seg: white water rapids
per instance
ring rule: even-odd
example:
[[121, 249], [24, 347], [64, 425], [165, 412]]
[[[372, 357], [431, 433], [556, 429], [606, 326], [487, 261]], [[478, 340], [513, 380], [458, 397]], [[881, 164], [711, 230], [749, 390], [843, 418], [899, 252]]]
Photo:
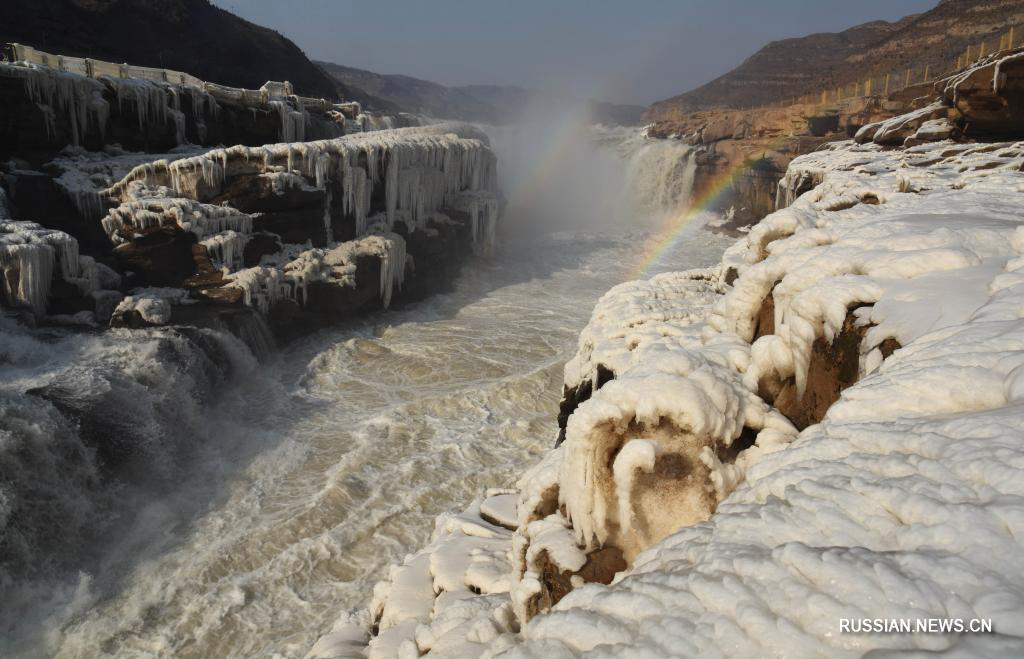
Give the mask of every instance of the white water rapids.
[[[12, 535], [33, 510], [17, 504], [18, 487], [44, 500], [72, 497], [50, 521], [53, 528], [2, 549], [63, 554], [53, 565], [19, 576], [17, 561], [2, 565], [7, 601], [0, 605], [0, 656], [301, 656], [343, 611], [364, 606], [388, 566], [427, 541], [437, 513], [462, 507], [488, 487], [509, 485], [554, 442], [563, 368], [598, 296], [624, 279], [638, 260], [644, 234], [658, 226], [636, 207], [634, 196], [662, 208], [693, 182], [685, 147], [647, 144], [633, 132], [603, 133], [599, 149], [586, 132], [568, 125], [499, 130], [493, 136], [509, 204], [502, 225], [501, 250], [493, 259], [467, 264], [453, 291], [405, 308], [310, 336], [256, 363], [236, 339], [216, 338], [233, 360], [197, 385], [197, 365], [166, 362], [167, 346], [142, 333], [34, 336], [7, 326], [13, 376], [5, 386], [9, 415], [0, 432], [25, 450], [58, 452], [53, 443], [72, 440], [76, 431], [44, 401], [30, 401], [20, 391], [60, 379], [63, 386], [100, 388], [112, 410], [155, 446], [132, 472], [160, 471], [157, 485], [144, 475], [112, 491], [68, 456], [47, 457], [48, 488], [35, 481], [0, 491], [0, 530]], [[658, 271], [704, 266], [716, 262], [727, 239], [696, 229]], [[83, 538], [60, 551], [44, 540], [61, 529]], [[109, 382], [117, 369], [134, 369], [123, 391]], [[5, 469], [28, 467], [0, 454]], [[182, 339], [171, 333], [166, 344], [177, 347]], [[29, 421], [14, 426], [15, 411]], [[30, 435], [49, 426], [49, 436]]]

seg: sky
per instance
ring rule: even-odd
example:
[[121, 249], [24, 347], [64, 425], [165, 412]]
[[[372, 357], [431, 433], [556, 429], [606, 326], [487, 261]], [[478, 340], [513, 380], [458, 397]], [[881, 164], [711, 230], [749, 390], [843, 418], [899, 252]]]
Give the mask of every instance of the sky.
[[399, 73], [450, 85], [495, 84], [554, 89], [612, 102], [646, 104], [683, 92], [727, 72], [769, 41], [819, 32], [835, 32], [872, 20], [893, 20], [934, 7], [938, 0], [860, 0], [842, 3], [831, 0], [410, 0], [213, 0], [214, 4], [255, 23], [275, 29], [297, 43], [309, 57], [382, 73]]

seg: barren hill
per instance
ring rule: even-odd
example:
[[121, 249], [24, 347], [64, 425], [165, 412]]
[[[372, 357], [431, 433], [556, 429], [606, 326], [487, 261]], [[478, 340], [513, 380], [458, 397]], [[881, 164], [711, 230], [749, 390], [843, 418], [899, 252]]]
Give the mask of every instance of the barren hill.
[[[358, 100], [372, 109], [411, 112], [437, 117], [477, 121], [493, 122], [497, 119], [495, 107], [457, 88], [450, 88], [437, 83], [404, 75], [383, 74], [326, 62], [316, 62], [330, 76], [353, 91], [353, 100]], [[359, 91], [364, 92], [363, 98], [359, 98]]]
[[761, 106], [829, 88], [853, 83], [867, 76], [901, 72], [909, 68], [922, 72], [927, 65], [934, 72], [951, 70], [957, 58], [970, 45], [976, 53], [981, 42], [987, 41], [988, 53], [998, 45], [1000, 38], [1012, 25], [1018, 27], [1015, 43], [1024, 43], [1024, 0], [942, 0], [935, 8], [924, 13], [908, 16], [896, 22], [877, 21], [860, 25], [839, 33], [823, 33], [769, 43], [730, 72], [700, 87], [652, 105], [647, 113], [650, 119], [666, 119], [682, 113], [715, 108], [745, 108]]

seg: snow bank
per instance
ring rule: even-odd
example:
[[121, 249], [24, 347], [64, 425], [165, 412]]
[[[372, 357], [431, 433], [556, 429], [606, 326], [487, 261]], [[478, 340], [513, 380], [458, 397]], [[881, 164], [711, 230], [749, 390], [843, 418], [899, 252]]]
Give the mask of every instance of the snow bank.
[[[745, 480], [720, 503], [708, 523], [685, 527], [640, 554], [612, 586], [586, 585], [566, 595], [548, 615], [535, 616], [510, 656], [547, 656], [585, 652], [602, 645], [603, 655], [701, 655], [760, 656], [767, 654], [858, 656], [874, 648], [943, 650], [957, 645], [964, 652], [1020, 650], [1023, 582], [1003, 568], [1009, 556], [1024, 556], [1007, 512], [1022, 503], [1018, 463], [1024, 466], [1023, 431], [1018, 403], [1024, 281], [1019, 276], [1024, 235], [1018, 215], [1024, 192], [1024, 144], [954, 145], [948, 142], [895, 152], [844, 143], [793, 161], [782, 188], [813, 178], [821, 183], [789, 207], [768, 217], [726, 256], [722, 267], [735, 269], [739, 279], [707, 318], [704, 344], [730, 336], [752, 341], [765, 296], [774, 300], [774, 331], [757, 339], [741, 375], [746, 392], [753, 393], [765, 373], [804, 379], [814, 339], [832, 340], [852, 307], [866, 327], [859, 380], [787, 449], [762, 453], [746, 463]], [[839, 619], [844, 618], [992, 618], [998, 636], [840, 634]], [[595, 472], [593, 462], [569, 468], [563, 460], [562, 489]], [[656, 447], [642, 445], [623, 459], [645, 474]], [[903, 347], [883, 361], [877, 346], [891, 336]], [[621, 405], [631, 394], [612, 389], [619, 378], [603, 386]], [[596, 426], [574, 417], [587, 411], [588, 401], [570, 418], [570, 426]], [[599, 515], [607, 525], [623, 514], [610, 508]], [[666, 389], [658, 387], [644, 401], [654, 406]]]
[[[459, 623], [441, 644], [429, 633], [443, 618], [430, 608], [435, 544], [412, 557], [380, 592], [416, 591], [391, 608], [374, 599], [384, 630], [370, 642], [371, 651], [384, 655], [546, 657], [559, 656], [861, 656], [873, 650], [955, 651], [965, 656], [1007, 656], [1024, 652], [1024, 574], [1012, 567], [1024, 559], [1024, 406], [1024, 143], [974, 144], [934, 143], [898, 150], [844, 142], [794, 160], [780, 186], [779, 200], [793, 204], [767, 217], [727, 253], [718, 269], [665, 275], [616, 287], [601, 300], [564, 375], [567, 391], [589, 391], [570, 414], [565, 441], [519, 482], [516, 533], [501, 538], [513, 561], [508, 591], [460, 599]], [[853, 384], [798, 436], [766, 382], [788, 388], [798, 405], [829, 365], [820, 360], [844, 336], [853, 336]], [[991, 618], [995, 634], [842, 633], [841, 619]], [[517, 617], [499, 625], [492, 621], [508, 605]]]

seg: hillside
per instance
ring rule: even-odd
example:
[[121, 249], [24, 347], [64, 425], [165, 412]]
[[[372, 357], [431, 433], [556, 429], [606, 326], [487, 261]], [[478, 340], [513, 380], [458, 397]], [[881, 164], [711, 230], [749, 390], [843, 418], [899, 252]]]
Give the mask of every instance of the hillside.
[[294, 43], [275, 31], [248, 22], [203, 0], [5, 0], [0, 5], [0, 42], [19, 42], [54, 53], [181, 70], [211, 82], [256, 89], [268, 80], [290, 80], [298, 94], [328, 98], [347, 96], [346, 92], [314, 65]]
[[760, 106], [862, 80], [865, 76], [928, 67], [934, 72], [948, 71], [968, 46], [975, 48], [989, 37], [989, 50], [997, 45], [1000, 37], [1010, 26], [1024, 24], [1024, 0], [944, 0], [931, 10], [893, 22], [878, 21], [860, 25], [839, 33], [823, 33], [769, 43], [730, 72], [700, 87], [652, 105], [647, 113], [650, 119], [663, 119], [698, 110], [718, 108], [747, 108]]
[[365, 108], [379, 111], [416, 113], [438, 118], [494, 123], [505, 123], [514, 120], [530, 108], [586, 107], [590, 120], [606, 124], [631, 125], [640, 124], [644, 108], [639, 106], [614, 104], [592, 99], [585, 100], [567, 95], [508, 85], [472, 85], [448, 87], [437, 83], [404, 75], [378, 73], [326, 62], [315, 62], [330, 76], [349, 90], [347, 98], [359, 101]]
[[495, 108], [456, 88], [451, 88], [429, 81], [403, 75], [383, 74], [326, 62], [316, 62], [320, 67], [336, 81], [351, 88], [356, 96], [361, 91], [368, 100], [365, 104], [375, 109], [396, 110], [436, 117], [491, 122], [496, 120]]

